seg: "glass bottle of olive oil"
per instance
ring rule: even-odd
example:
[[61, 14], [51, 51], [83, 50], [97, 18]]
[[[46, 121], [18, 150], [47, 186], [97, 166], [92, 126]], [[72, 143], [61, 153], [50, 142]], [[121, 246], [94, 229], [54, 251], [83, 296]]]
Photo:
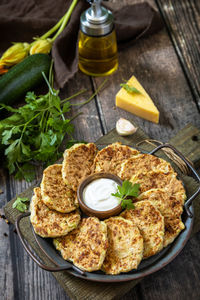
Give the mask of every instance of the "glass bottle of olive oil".
[[109, 75], [117, 69], [118, 65], [117, 45], [116, 38], [113, 21], [113, 17], [111, 12], [100, 5], [101, 0], [95, 0], [91, 1], [92, 6], [81, 15], [81, 19], [79, 37], [79, 66], [80, 70], [88, 75], [95, 76], [102, 76]]

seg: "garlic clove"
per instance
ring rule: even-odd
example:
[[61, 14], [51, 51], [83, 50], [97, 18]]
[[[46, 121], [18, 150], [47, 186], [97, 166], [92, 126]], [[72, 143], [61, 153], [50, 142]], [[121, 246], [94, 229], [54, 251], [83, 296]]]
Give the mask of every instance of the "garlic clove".
[[132, 134], [136, 132], [138, 128], [137, 128], [129, 121], [123, 118], [120, 118], [116, 123], [116, 130], [119, 135], [123, 136], [127, 136]]

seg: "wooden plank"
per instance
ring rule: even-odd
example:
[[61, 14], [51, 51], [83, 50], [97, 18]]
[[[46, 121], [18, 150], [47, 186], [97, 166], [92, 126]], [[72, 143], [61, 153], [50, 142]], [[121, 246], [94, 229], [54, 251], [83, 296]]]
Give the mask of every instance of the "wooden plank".
[[[93, 142], [97, 140], [102, 134], [102, 130], [100, 122], [97, 111], [95, 98], [91, 102], [83, 106], [72, 106], [72, 110], [68, 118], [70, 118], [77, 114], [81, 112], [82, 114], [76, 118], [73, 122], [75, 129], [73, 137], [78, 140], [82, 140]], [[81, 103], [89, 99], [94, 92], [92, 88], [92, 83], [90, 78], [84, 74], [78, 71], [73, 79], [69, 81], [66, 87], [62, 92], [62, 98], [68, 97], [73, 94], [83, 89], [87, 90], [85, 93], [71, 100], [72, 105], [75, 104]], [[98, 92], [101, 96], [102, 91]], [[102, 83], [101, 79], [98, 84]]]
[[173, 137], [170, 141], [171, 144], [176, 146], [176, 147], [180, 152], [184, 153], [185, 156], [192, 161], [195, 167], [198, 168], [200, 165], [200, 130], [189, 123], [188, 125], [179, 132], [177, 136]]
[[[1, 269], [0, 276], [0, 299], [12, 299], [14, 296], [13, 282], [12, 261], [11, 256], [10, 235], [10, 229], [4, 218], [4, 213], [2, 208], [0, 208], [0, 217], [1, 215], [0, 222], [0, 271]], [[6, 177], [5, 173], [1, 168], [0, 170], [0, 187], [1, 191], [0, 196], [0, 207], [4, 206], [7, 202], [6, 198], [10, 196], [9, 195], [7, 188]]]
[[200, 1], [192, 0], [183, 1], [175, 0], [155, 0], [158, 6], [168, 29], [169, 34], [172, 40], [176, 50], [178, 56], [186, 76], [196, 103], [200, 111], [200, 88], [199, 84], [200, 70], [200, 58], [199, 54], [200, 40]]
[[[102, 130], [101, 126], [103, 126], [103, 132], [107, 132], [115, 126], [115, 122], [121, 115], [128, 118], [132, 118], [152, 137], [166, 141], [189, 122], [193, 121], [195, 126], [200, 127], [199, 115], [194, 104], [192, 96], [182, 72], [174, 51], [165, 31], [164, 31], [148, 39], [139, 41], [135, 46], [120, 53], [120, 62], [119, 73], [113, 74], [107, 87], [97, 99], [96, 103], [94, 102], [77, 111], [83, 110], [85, 114], [78, 117], [74, 122], [77, 129], [74, 136], [78, 139], [84, 139], [89, 141], [93, 141], [99, 138], [102, 134]], [[4, 299], [28, 299], [38, 300], [55, 299], [61, 300], [69, 299], [62, 289], [50, 274], [39, 269], [28, 257], [22, 249], [18, 239], [11, 229], [8, 231], [7, 225], [0, 223], [1, 233], [5, 230], [10, 234], [10, 240], [1, 236], [0, 241], [1, 245], [0, 264], [5, 272], [0, 278], [0, 282], [4, 281], [0, 289], [0, 299], [2, 294]], [[199, 249], [199, 233], [188, 244], [181, 255], [171, 264], [163, 270], [147, 278], [135, 289], [130, 292], [121, 299], [125, 300], [130, 299], [151, 299], [155, 300], [178, 299], [188, 299], [188, 292], [191, 299], [198, 299], [199, 295], [199, 279], [200, 269], [198, 257], [195, 256]], [[113, 95], [117, 92], [119, 84], [123, 77], [128, 78], [132, 73], [136, 74], [155, 101], [161, 111], [161, 126], [149, 123], [120, 110], [114, 110], [114, 99]], [[5, 198], [10, 199], [11, 197], [25, 189], [28, 185], [23, 182], [19, 184], [11, 178], [6, 187], [5, 180], [1, 178], [1, 189], [3, 186], [5, 194], [0, 196], [0, 205], [5, 204]], [[77, 74], [74, 80], [72, 80], [62, 95], [69, 95], [85, 85], [91, 87], [90, 80], [83, 75]], [[96, 79], [93, 87], [97, 87], [102, 79]], [[133, 3], [133, 0], [124, 0], [123, 4]], [[96, 105], [99, 109], [100, 121], [96, 110]], [[199, 5], [193, 0], [191, 6]], [[184, 5], [188, 5], [189, 1], [184, 1]], [[113, 3], [117, 5], [117, 1], [113, 0]], [[179, 257], [178, 268], [176, 262]], [[172, 1], [177, 3], [183, 1]], [[152, 91], [152, 84], [155, 84]], [[5, 291], [1, 289], [5, 286]], [[183, 290], [183, 281], [185, 288]], [[187, 276], [191, 273], [191, 277]]]
[[[9, 228], [4, 219], [0, 217], [0, 243], [1, 247], [0, 256], [0, 270], [1, 268], [0, 277], [0, 284], [1, 282], [0, 291], [0, 299], [10, 299], [14, 298], [13, 283], [12, 263], [11, 256], [10, 237]], [[0, 214], [3, 215], [3, 211], [4, 210], [0, 209]]]

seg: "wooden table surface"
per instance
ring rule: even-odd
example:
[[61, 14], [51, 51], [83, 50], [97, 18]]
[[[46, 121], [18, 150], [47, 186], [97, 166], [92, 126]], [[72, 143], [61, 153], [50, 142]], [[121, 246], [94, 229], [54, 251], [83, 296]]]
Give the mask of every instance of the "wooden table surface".
[[[116, 121], [121, 117], [134, 120], [151, 138], [160, 140], [164, 142], [168, 140], [189, 123], [193, 123], [196, 127], [200, 128], [200, 57], [199, 53], [200, 45], [200, 1], [194, 0], [149, 0], [150, 4], [160, 11], [165, 22], [166, 27], [158, 33], [148, 38], [139, 40], [135, 45], [119, 53], [119, 70], [109, 77], [106, 86], [94, 100], [81, 108], [73, 109], [73, 114], [80, 110], [84, 113], [74, 121], [75, 129], [74, 137], [78, 139], [93, 142], [115, 127]], [[51, 274], [40, 269], [28, 256], [24, 251], [15, 232], [13, 226], [8, 226], [2, 218], [0, 221], [0, 299], [12, 300], [64, 300], [69, 298]], [[132, 299], [165, 300], [169, 299], [184, 300], [200, 299], [200, 233], [192, 237], [183, 250], [173, 262], [158, 272], [145, 278], [133, 289], [120, 299], [124, 300]], [[133, 74], [138, 78], [154, 100], [160, 112], [160, 123], [157, 125], [130, 114], [122, 110], [115, 108], [114, 96], [119, 89], [122, 78], [128, 78]], [[29, 186], [25, 181], [19, 182], [7, 174], [4, 170], [0, 169], [0, 187], [3, 192], [0, 196], [0, 208], [11, 199]], [[103, 80], [102, 78], [90, 78], [80, 72], [69, 83], [63, 91], [62, 95], [70, 95], [82, 88], [87, 88], [89, 96]], [[127, 0], [119, 1], [113, 0], [115, 6], [129, 4], [143, 1]]]

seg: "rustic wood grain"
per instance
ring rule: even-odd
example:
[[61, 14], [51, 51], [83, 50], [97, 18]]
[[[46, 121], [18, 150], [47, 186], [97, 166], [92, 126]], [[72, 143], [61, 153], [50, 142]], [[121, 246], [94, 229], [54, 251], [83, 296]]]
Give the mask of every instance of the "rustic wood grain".
[[[116, 121], [120, 116], [133, 119], [150, 137], [166, 141], [191, 121], [195, 126], [200, 128], [200, 118], [196, 104], [200, 106], [199, 75], [200, 70], [199, 53], [199, 20], [200, 2], [193, 0], [180, 1], [176, 0], [156, 0], [171, 32], [171, 37], [176, 49], [176, 53], [165, 30], [147, 39], [143, 39], [133, 46], [119, 54], [119, 71], [110, 76], [108, 84], [96, 99], [89, 104], [82, 107], [73, 108], [73, 115], [81, 111], [85, 113], [74, 120], [76, 129], [74, 137], [81, 140], [94, 141], [114, 127]], [[7, 225], [1, 218], [0, 223], [0, 299], [11, 300], [69, 300], [69, 298], [50, 273], [43, 271], [36, 266], [23, 250], [17, 236], [13, 231], [13, 227]], [[121, 299], [126, 300], [130, 299], [143, 300], [166, 300], [170, 299], [193, 300], [199, 299], [200, 293], [200, 261], [198, 255], [200, 251], [200, 234], [196, 234], [188, 243], [180, 255], [169, 265], [162, 270], [146, 278], [137, 286]], [[114, 97], [123, 78], [128, 78], [134, 73], [138, 78], [153, 98], [161, 113], [160, 124], [156, 125], [141, 119], [114, 107]], [[0, 187], [4, 193], [0, 195], [0, 208], [14, 196], [28, 187], [28, 183], [15, 181], [12, 177], [8, 177], [6, 173], [0, 170]], [[93, 84], [90, 78], [79, 72], [62, 93], [63, 97], [68, 96], [85, 86], [89, 90], [85, 95], [86, 99], [103, 79], [93, 79]], [[142, 2], [139, 0], [126, 0], [120, 1], [112, 0], [115, 6]], [[73, 102], [76, 103], [84, 98], [80, 97]], [[148, 2], [156, 6], [152, 0]], [[184, 67], [186, 79], [182, 71]], [[181, 65], [178, 60], [177, 55], [178, 53]]]
[[[0, 299], [9, 299], [9, 296], [12, 300], [14, 295], [13, 292], [13, 276], [12, 267], [11, 254], [10, 239], [9, 232], [9, 228], [4, 219], [0, 218], [0, 243], [1, 247], [0, 256], [0, 270], [1, 268], [0, 277], [0, 281], [1, 285], [0, 290]], [[0, 214], [3, 214], [3, 210], [1, 208], [0, 210]]]
[[[75, 129], [73, 137], [78, 140], [94, 142], [102, 135], [102, 129], [100, 121], [98, 115], [96, 105], [96, 96], [91, 102], [85, 105], [81, 106], [72, 106], [72, 110], [68, 118], [74, 117], [78, 113], [83, 113], [76, 118], [73, 122]], [[62, 92], [62, 98], [67, 97], [80, 90], [84, 89], [88, 90], [85, 93], [71, 100], [71, 105], [75, 104], [82, 103], [90, 98], [90, 96], [95, 92], [92, 88], [92, 83], [90, 78], [84, 74], [79, 71], [72, 80], [70, 80], [67, 86]], [[106, 88], [106, 84], [99, 93], [100, 96], [105, 88]], [[102, 82], [102, 79], [99, 80], [99, 86]]]
[[186, 77], [191, 88], [192, 93], [199, 110], [200, 110], [200, 87], [199, 83], [200, 71], [199, 64], [200, 66], [200, 58], [199, 54], [200, 42], [200, 1], [196, 0], [183, 1], [177, 0], [155, 0], [165, 21], [170, 36], [172, 40], [183, 69], [185, 73]]
[[[132, 119], [150, 136], [155, 139], [159, 137], [163, 141], [167, 141], [182, 128], [192, 121], [195, 126], [200, 127], [200, 115], [197, 109], [183, 73], [175, 52], [165, 31], [165, 29], [147, 39], [143, 39], [139, 41], [132, 47], [123, 51], [119, 55], [119, 70], [109, 77], [109, 89], [105, 89], [98, 99], [98, 104], [100, 115], [103, 124], [105, 124], [105, 132], [107, 132], [115, 126], [117, 120], [121, 117]], [[160, 112], [160, 121], [158, 125], [142, 119], [120, 109], [115, 107], [115, 96], [120, 88], [120, 83], [125, 79], [130, 78], [133, 74], [137, 77], [154, 101]], [[99, 85], [99, 78], [94, 78], [94, 85]]]
[[176, 145], [176, 147], [180, 152], [184, 153], [187, 158], [191, 160], [197, 169], [200, 165], [200, 130], [189, 123], [184, 129], [179, 132], [179, 137], [180, 139], [178, 140], [177, 136], [176, 136], [170, 140], [171, 145]]

